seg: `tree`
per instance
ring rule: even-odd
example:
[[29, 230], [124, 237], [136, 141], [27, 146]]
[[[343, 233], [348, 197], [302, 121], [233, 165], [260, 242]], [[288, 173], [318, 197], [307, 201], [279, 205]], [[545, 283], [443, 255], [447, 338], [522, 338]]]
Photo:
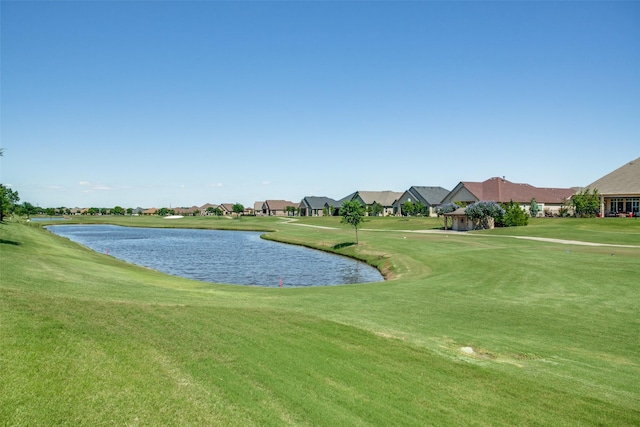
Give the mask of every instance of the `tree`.
[[[6, 187], [2, 184], [0, 184], [0, 222], [2, 222], [5, 215], [9, 215], [13, 213], [16, 205], [19, 200], [18, 192]], [[0, 150], [0, 156], [2, 153]]]
[[22, 205], [15, 206], [15, 211], [18, 215], [22, 215], [27, 216], [36, 215], [38, 212], [38, 208], [28, 202], [23, 202]]
[[415, 205], [411, 201], [407, 201], [402, 204], [402, 205], [401, 209], [404, 216], [412, 216], [415, 210]]
[[285, 206], [285, 211], [287, 212], [287, 216], [295, 216], [296, 214], [297, 208], [294, 206]]
[[113, 215], [124, 215], [125, 213], [125, 209], [120, 206], [116, 206], [109, 212]]
[[381, 205], [375, 202], [369, 207], [369, 211], [372, 216], [380, 216], [380, 214], [384, 211], [384, 207]]
[[444, 222], [444, 229], [447, 230], [448, 228], [448, 217], [443, 214], [449, 213], [455, 211], [459, 207], [457, 204], [453, 203], [446, 203], [442, 205], [441, 205], [437, 208], [436, 212], [438, 216], [443, 216]]
[[500, 205], [493, 201], [479, 201], [466, 207], [466, 215], [474, 224], [474, 229], [486, 229], [491, 228], [491, 222], [497, 217], [503, 216], [505, 212], [503, 208]]
[[344, 203], [340, 209], [339, 214], [342, 216], [341, 223], [348, 224], [354, 227], [356, 236], [356, 244], [359, 244], [358, 237], [358, 226], [363, 222], [365, 214], [365, 210], [364, 206], [360, 204], [357, 200], [353, 200]]
[[591, 193], [588, 187], [583, 190], [575, 194], [571, 198], [571, 204], [574, 209], [574, 215], [577, 217], [592, 217], [596, 216], [600, 208], [600, 196], [597, 189], [594, 189]]
[[426, 216], [427, 212], [427, 210], [426, 206], [419, 201], [416, 201], [414, 204], [414, 209], [413, 213], [417, 216], [419, 215]]
[[133, 208], [130, 207], [126, 209], [127, 216], [128, 215], [130, 216], [133, 215]]
[[158, 210], [157, 213], [158, 216], [163, 216], [174, 215], [175, 213], [176, 212], [172, 209], [168, 209], [170, 208], [163, 207]]
[[219, 207], [217, 207], [209, 206], [208, 208], [207, 206], [206, 213], [209, 215], [221, 216], [223, 212], [222, 211]]
[[521, 208], [516, 202], [510, 201], [511, 202], [502, 204], [502, 206], [504, 213], [502, 216], [496, 217], [496, 226], [501, 227], [520, 226], [524, 226], [528, 225], [529, 216], [524, 209]]
[[535, 198], [532, 198], [530, 204], [530, 216], [533, 217], [537, 217], [539, 212], [539, 210], [537, 202]]
[[240, 213], [241, 215], [244, 211], [244, 207], [243, 205], [239, 203], [235, 203], [232, 207], [233, 214], [234, 213], [236, 213], [238, 219], [240, 217]]

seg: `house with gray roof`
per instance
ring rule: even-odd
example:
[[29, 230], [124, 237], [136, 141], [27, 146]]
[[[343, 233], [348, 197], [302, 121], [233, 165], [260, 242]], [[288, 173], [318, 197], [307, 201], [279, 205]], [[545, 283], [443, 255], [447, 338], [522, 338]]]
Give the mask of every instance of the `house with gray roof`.
[[363, 206], [367, 207], [367, 212], [376, 212], [377, 209], [381, 209], [380, 214], [381, 216], [385, 216], [394, 214], [394, 203], [402, 196], [403, 192], [396, 192], [386, 190], [388, 191], [357, 191], [343, 198], [338, 201], [341, 207], [343, 202], [355, 200], [359, 201]]
[[308, 196], [303, 198], [299, 205], [299, 216], [324, 216], [326, 212], [330, 215], [334, 215], [337, 210], [340, 206], [340, 202], [328, 197]]
[[597, 189], [600, 196], [601, 203], [600, 212], [605, 214], [605, 216], [625, 216], [629, 215], [636, 216], [640, 214], [640, 158], [637, 158], [604, 176], [589, 185], [588, 188], [592, 189]]
[[402, 205], [408, 202], [415, 204], [417, 201], [426, 208], [428, 216], [436, 216], [435, 208], [440, 205], [441, 201], [449, 194], [449, 190], [442, 187], [426, 186], [413, 186], [406, 190], [402, 195], [394, 204], [394, 212], [398, 215], [402, 215]]

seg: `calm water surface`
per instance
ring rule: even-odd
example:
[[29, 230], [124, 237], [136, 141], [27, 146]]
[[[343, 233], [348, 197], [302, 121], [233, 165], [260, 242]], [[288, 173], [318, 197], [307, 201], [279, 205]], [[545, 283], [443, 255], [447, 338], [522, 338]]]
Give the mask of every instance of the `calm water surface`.
[[106, 253], [120, 259], [170, 274], [208, 282], [278, 287], [281, 279], [284, 287], [335, 285], [383, 281], [381, 274], [374, 268], [352, 259], [298, 246], [269, 241], [260, 238], [260, 232], [182, 229], [124, 227], [109, 225], [57, 225], [46, 227], [50, 231], [102, 253]]

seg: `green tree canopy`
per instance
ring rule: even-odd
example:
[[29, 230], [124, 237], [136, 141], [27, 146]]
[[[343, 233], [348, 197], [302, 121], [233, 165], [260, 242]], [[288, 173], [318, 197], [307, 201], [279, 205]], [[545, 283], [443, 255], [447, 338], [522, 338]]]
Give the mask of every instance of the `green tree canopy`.
[[592, 217], [596, 216], [600, 208], [600, 195], [597, 189], [591, 190], [587, 187], [580, 192], [575, 194], [571, 198], [571, 205], [574, 210], [574, 215], [577, 217]]
[[410, 201], [406, 201], [401, 205], [402, 215], [405, 216], [412, 216], [415, 210], [415, 204]]
[[233, 213], [236, 213], [238, 219], [240, 217], [240, 213], [241, 215], [244, 211], [244, 207], [243, 205], [239, 203], [235, 203], [232, 208]]
[[13, 213], [16, 205], [19, 200], [18, 192], [11, 189], [7, 187], [0, 183], [0, 222], [2, 221], [5, 215], [9, 215]]
[[110, 213], [113, 215], [123, 215], [125, 214], [125, 210], [123, 207], [119, 206], [115, 206], [115, 207], [111, 209]]
[[524, 209], [521, 208], [520, 205], [512, 201], [508, 203], [504, 203], [501, 205], [504, 211], [503, 215], [496, 217], [496, 226], [502, 227], [519, 226], [524, 226], [528, 225], [529, 216]]
[[344, 203], [340, 209], [339, 214], [342, 216], [341, 223], [348, 224], [355, 228], [356, 240], [356, 244], [358, 244], [358, 226], [363, 222], [366, 210], [365, 211], [365, 207], [355, 200], [353, 200]]

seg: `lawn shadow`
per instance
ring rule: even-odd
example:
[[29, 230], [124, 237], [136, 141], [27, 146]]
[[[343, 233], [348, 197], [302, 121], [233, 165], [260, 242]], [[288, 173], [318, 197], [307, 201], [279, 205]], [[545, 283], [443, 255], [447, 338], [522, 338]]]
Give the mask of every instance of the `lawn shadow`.
[[2, 239], [0, 239], [0, 244], [8, 244], [17, 246], [22, 245], [20, 244], [22, 243], [13, 241]]
[[339, 243], [333, 246], [333, 249], [340, 249], [351, 246], [356, 245], [356, 242], [347, 242], [343, 243]]

